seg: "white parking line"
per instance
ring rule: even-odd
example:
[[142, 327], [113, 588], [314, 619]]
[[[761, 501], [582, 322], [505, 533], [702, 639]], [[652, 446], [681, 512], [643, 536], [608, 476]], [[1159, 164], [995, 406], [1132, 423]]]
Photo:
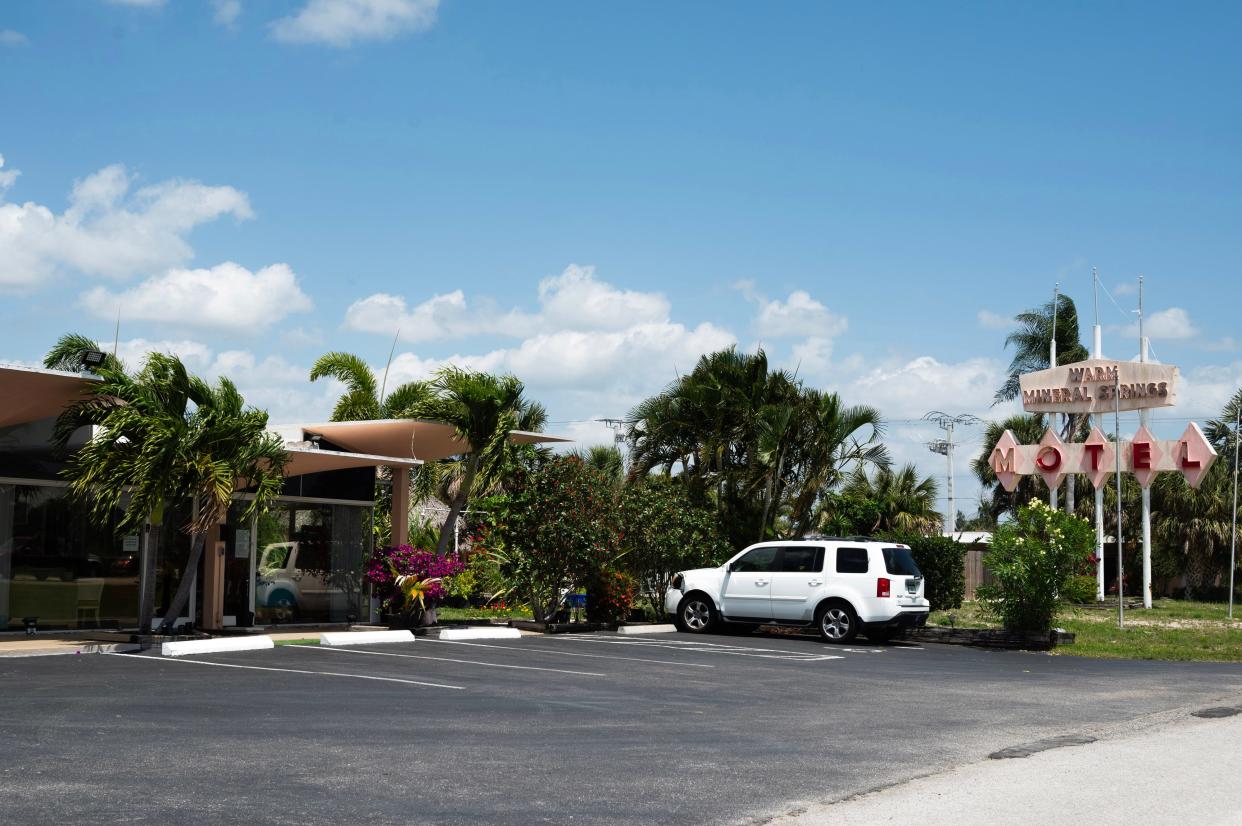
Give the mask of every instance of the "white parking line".
[[746, 646], [734, 646], [716, 643], [678, 640], [632, 639], [567, 636], [562, 639], [579, 643], [594, 643], [598, 644], [663, 648], [671, 650], [695, 653], [714, 654], [804, 662], [844, 659], [836, 655], [811, 654], [804, 652], [781, 649], [771, 649]]
[[115, 656], [125, 656], [131, 659], [140, 659], [163, 663], [173, 662], [205, 665], [209, 666], [312, 675], [343, 677], [367, 680], [391, 682], [418, 686], [449, 689], [454, 690], [465, 690], [465, 686], [460, 686], [404, 679], [347, 673], [317, 671], [211, 662], [188, 659], [181, 657], [156, 660], [154, 657], [139, 656], [110, 652], [101, 652]]
[[386, 652], [331, 648], [323, 648], [319, 646], [301, 646], [291, 645], [284, 648], [311, 651], [318, 651], [347, 654], [385, 656], [449, 662], [489, 667], [550, 672], [581, 676], [604, 677], [608, 675], [600, 673], [575, 671], [562, 669], [504, 664], [440, 657]]
[[437, 642], [447, 644], [500, 649], [526, 652], [526, 651], [542, 653], [558, 656], [585, 657], [668, 665], [683, 667], [716, 668], [714, 665], [660, 660], [644, 658], [582, 653], [577, 652], [557, 651], [552, 649], [524, 646], [514, 646], [498, 645], [442, 640], [425, 639], [424, 642]]

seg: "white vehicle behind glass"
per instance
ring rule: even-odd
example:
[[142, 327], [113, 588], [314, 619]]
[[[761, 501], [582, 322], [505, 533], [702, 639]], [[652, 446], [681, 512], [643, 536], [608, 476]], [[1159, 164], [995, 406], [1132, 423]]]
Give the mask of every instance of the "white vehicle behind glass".
[[743, 630], [762, 624], [812, 626], [829, 642], [848, 643], [860, 632], [873, 641], [886, 641], [926, 623], [930, 606], [924, 595], [924, 580], [908, 546], [892, 542], [830, 537], [818, 537], [801, 540], [771, 541], [750, 546], [720, 567], [686, 571], [675, 575], [664, 605], [682, 631], [697, 633], [725, 630], [730, 625]]

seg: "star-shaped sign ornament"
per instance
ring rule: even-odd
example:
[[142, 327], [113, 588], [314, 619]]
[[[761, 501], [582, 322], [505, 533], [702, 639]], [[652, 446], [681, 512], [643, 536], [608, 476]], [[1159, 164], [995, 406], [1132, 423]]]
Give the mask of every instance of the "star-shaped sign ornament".
[[1093, 427], [1084, 444], [1084, 465], [1088, 477], [1095, 488], [1100, 488], [1108, 479], [1115, 469], [1116, 450], [1113, 444], [1098, 427]]
[[1190, 487], [1197, 488], [1208, 470], [1219, 456], [1196, 423], [1190, 422], [1178, 441], [1178, 452], [1176, 457], [1178, 466]]
[[1020, 457], [1019, 444], [1011, 430], [1006, 430], [996, 444], [989, 458], [989, 462], [999, 481], [1006, 491], [1010, 492], [1014, 491], [1018, 483], [1023, 468], [1019, 467]]
[[1035, 457], [1036, 468], [1051, 491], [1059, 487], [1065, 475], [1065, 458], [1064, 443], [1052, 428], [1048, 428], [1040, 442]]
[[1146, 425], [1141, 425], [1130, 445], [1132, 473], [1142, 488], [1148, 488], [1158, 473], [1158, 464], [1165, 454], [1160, 445]]

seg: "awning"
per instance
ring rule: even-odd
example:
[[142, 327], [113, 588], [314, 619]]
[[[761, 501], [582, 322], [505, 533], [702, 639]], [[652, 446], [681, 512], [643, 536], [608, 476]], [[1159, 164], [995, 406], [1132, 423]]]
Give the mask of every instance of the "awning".
[[98, 379], [67, 372], [9, 365], [0, 365], [0, 427], [7, 427], [57, 416], [71, 404], [82, 399], [87, 388]]
[[422, 463], [418, 460], [387, 456], [324, 450], [287, 445], [285, 449], [289, 455], [289, 461], [285, 469], [285, 476], [289, 477], [321, 472], [366, 467], [414, 467]]
[[[391, 419], [351, 422], [338, 422], [298, 425], [306, 438], [318, 436], [343, 449], [363, 453], [413, 458], [424, 462], [437, 460], [468, 452], [471, 445], [458, 437], [453, 426], [440, 422], [412, 419]], [[570, 438], [548, 434], [514, 430], [509, 433], [510, 441], [520, 444], [534, 444], [572, 442]]]

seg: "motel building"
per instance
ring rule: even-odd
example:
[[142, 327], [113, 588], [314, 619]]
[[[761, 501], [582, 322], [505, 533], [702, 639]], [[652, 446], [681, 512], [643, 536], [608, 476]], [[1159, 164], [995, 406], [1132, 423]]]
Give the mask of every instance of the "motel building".
[[[242, 520], [247, 493], [239, 490], [226, 519], [209, 534], [187, 610], [176, 622], [212, 631], [235, 626], [267, 626], [294, 623], [340, 623], [372, 619], [372, 607], [361, 577], [364, 563], [372, 551], [377, 468], [386, 467], [398, 479], [411, 467], [469, 451], [450, 425], [420, 419], [290, 425], [272, 428], [285, 440], [290, 457], [282, 496], [269, 512]], [[61, 473], [66, 463], [50, 444], [56, 417], [96, 381], [91, 375], [0, 365], [0, 633], [137, 628], [143, 552], [153, 553], [155, 624], [163, 621], [189, 556], [188, 512], [169, 507], [153, 547], [143, 548], [152, 532], [126, 536], [109, 526], [90, 520], [84, 505], [71, 500]], [[396, 485], [393, 492], [393, 512], [409, 512], [408, 485]], [[509, 437], [519, 443], [567, 441], [558, 437], [515, 431]], [[393, 544], [406, 543], [409, 522], [394, 519]], [[85, 429], [74, 436], [69, 449], [84, 444], [90, 435]]]

